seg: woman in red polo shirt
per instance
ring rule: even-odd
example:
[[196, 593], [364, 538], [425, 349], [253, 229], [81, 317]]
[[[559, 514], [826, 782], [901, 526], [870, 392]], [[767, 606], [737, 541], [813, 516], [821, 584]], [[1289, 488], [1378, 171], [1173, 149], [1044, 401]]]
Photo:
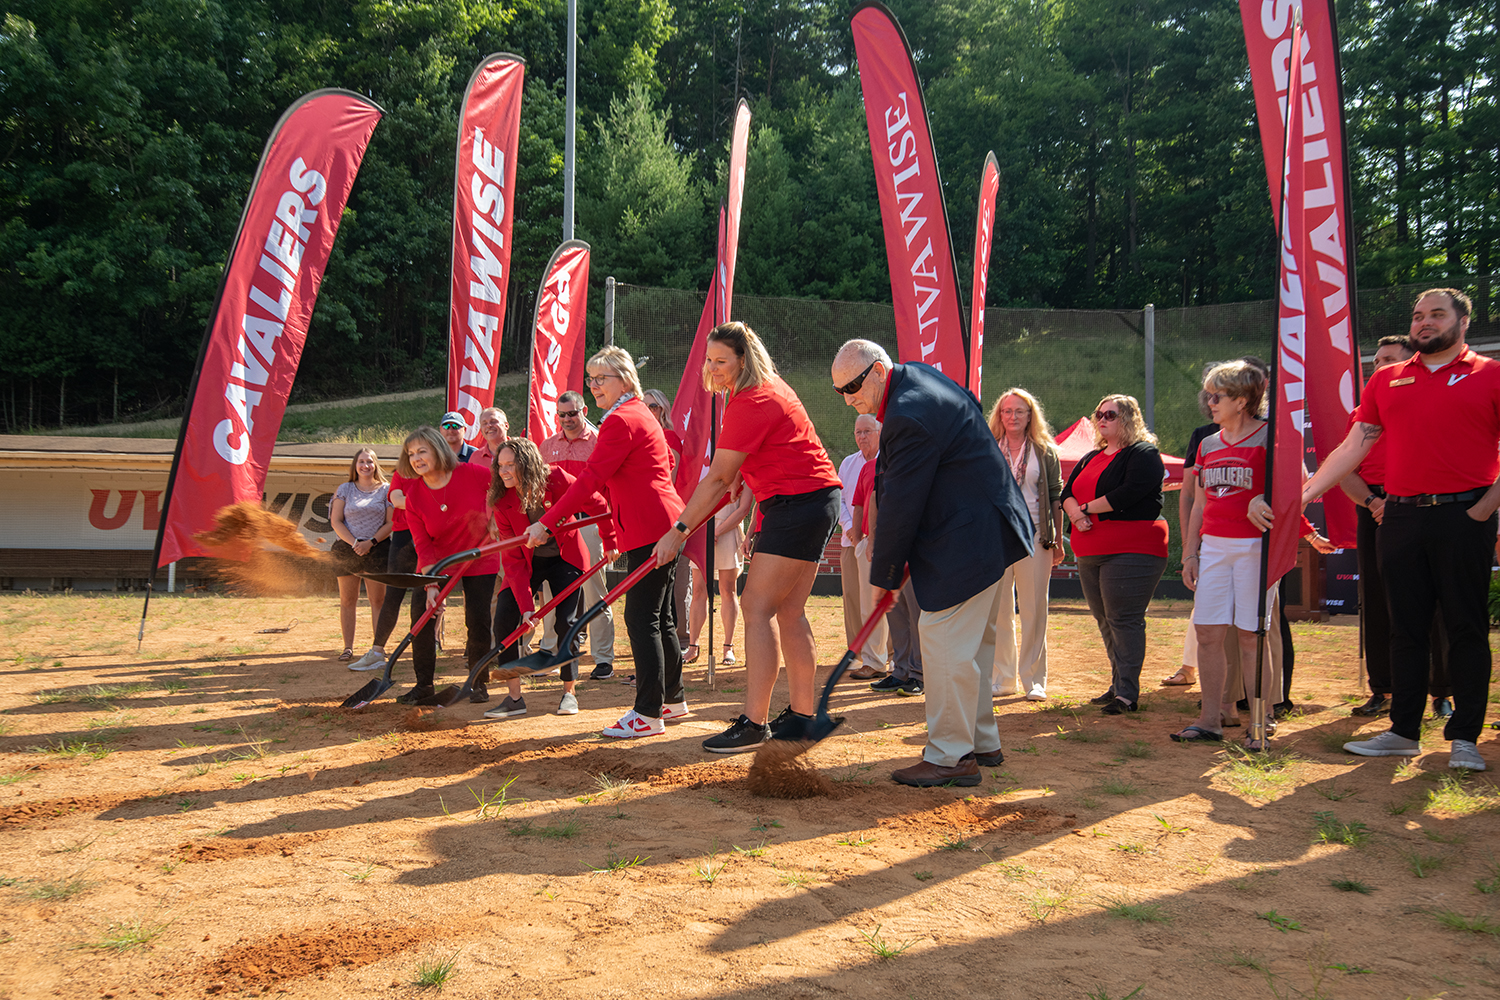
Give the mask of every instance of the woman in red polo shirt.
[[838, 516], [841, 484], [836, 471], [798, 397], [778, 374], [760, 338], [745, 323], [731, 322], [716, 327], [708, 336], [705, 364], [705, 387], [729, 394], [712, 463], [683, 511], [682, 520], [656, 544], [658, 565], [673, 562], [686, 540], [685, 526], [704, 518], [726, 492], [738, 493], [742, 481], [759, 503], [761, 519], [741, 601], [748, 678], [745, 710], [724, 733], [704, 741], [704, 750], [723, 754], [754, 750], [770, 736], [769, 714], [772, 691], [779, 672], [778, 641], [787, 666], [791, 705], [774, 724], [779, 735], [793, 735], [815, 711], [816, 644], [804, 608], [817, 572], [817, 567]]
[[[407, 522], [421, 571], [426, 572], [441, 558], [482, 545], [488, 538], [487, 494], [490, 481], [489, 471], [478, 465], [460, 462], [439, 431], [423, 425], [406, 438], [397, 470], [411, 481], [405, 495]], [[489, 610], [499, 562], [498, 554], [489, 553], [461, 567], [467, 632], [466, 653], [469, 670], [491, 647]], [[416, 688], [396, 700], [403, 704], [413, 704], [433, 694], [436, 659], [435, 618], [414, 636], [412, 646]], [[475, 683], [470, 702], [481, 703], [489, 699], [483, 682]], [[427, 588], [427, 605], [435, 601], [439, 588], [433, 584]], [[419, 603], [413, 599], [411, 613], [413, 624], [420, 615]]]
[[[534, 549], [526, 547], [506, 549], [501, 556], [504, 586], [497, 598], [492, 632], [496, 642], [503, 640], [523, 622], [530, 624], [535, 608], [532, 594], [547, 582], [554, 593], [560, 593], [590, 565], [588, 549], [578, 531], [567, 531]], [[574, 484], [574, 477], [559, 467], [547, 465], [534, 443], [524, 438], [510, 438], [494, 455], [490, 493], [491, 513], [501, 539], [521, 535]], [[577, 661], [572, 659], [561, 667], [563, 693], [556, 714], [573, 715], [579, 711], [576, 697]], [[485, 712], [485, 718], [506, 718], [527, 713], [519, 678], [510, 680], [508, 696], [494, 709]], [[556, 607], [557, 633], [564, 636], [578, 618], [581, 595], [576, 590]], [[499, 667], [519, 657], [518, 641], [503, 649], [496, 660]], [[595, 493], [582, 508], [589, 516], [605, 512], [603, 500]], [[605, 551], [616, 550], [612, 527], [605, 523], [600, 530]], [[578, 653], [577, 643], [569, 652]]]
[[[596, 491], [608, 497], [616, 536], [632, 572], [651, 557], [653, 542], [677, 520], [683, 505], [671, 482], [669, 449], [660, 422], [649, 412], [634, 363], [627, 351], [611, 345], [590, 358], [586, 366], [589, 388], [602, 411], [595, 448], [572, 486], [528, 529], [530, 546], [545, 544], [553, 527], [584, 508]], [[681, 679], [681, 650], [678, 642], [673, 603], [675, 564], [668, 564], [648, 574], [625, 595], [624, 617], [636, 666], [637, 688], [634, 708], [602, 732], [606, 736], [624, 738], [661, 734], [665, 722], [688, 714]]]
[[1069, 542], [1078, 560], [1080, 583], [1101, 634], [1112, 671], [1111, 687], [1092, 702], [1111, 715], [1137, 711], [1140, 675], [1146, 650], [1145, 614], [1167, 561], [1168, 525], [1160, 516], [1165, 469], [1154, 436], [1146, 427], [1134, 396], [1110, 395], [1102, 398], [1093, 415], [1096, 447], [1078, 462], [1061, 494], [1063, 511], [1073, 524]]

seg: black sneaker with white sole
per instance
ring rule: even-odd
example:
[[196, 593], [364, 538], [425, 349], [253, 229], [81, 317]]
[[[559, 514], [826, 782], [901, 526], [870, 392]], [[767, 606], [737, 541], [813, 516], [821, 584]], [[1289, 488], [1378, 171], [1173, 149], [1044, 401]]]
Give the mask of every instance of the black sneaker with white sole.
[[922, 695], [924, 689], [922, 681], [918, 679], [910, 679], [900, 683], [894, 688], [894, 692], [898, 695], [905, 697], [910, 697]]
[[769, 737], [769, 726], [754, 723], [742, 714], [725, 732], [705, 740], [702, 744], [704, 751], [725, 754], [749, 752], [758, 749]]
[[595, 663], [590, 676], [592, 680], [600, 680], [609, 679], [614, 676], [614, 669], [612, 663], [609, 662]]
[[870, 684], [870, 688], [875, 691], [887, 693], [895, 691], [904, 682], [893, 675], [888, 673], [885, 677]]

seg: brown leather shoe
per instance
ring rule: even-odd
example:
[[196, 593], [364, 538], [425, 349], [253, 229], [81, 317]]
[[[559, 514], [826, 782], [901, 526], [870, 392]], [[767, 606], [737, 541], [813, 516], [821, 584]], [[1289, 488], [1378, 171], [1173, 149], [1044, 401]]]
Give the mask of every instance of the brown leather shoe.
[[979, 785], [982, 779], [977, 762], [973, 758], [963, 759], [955, 766], [945, 767], [928, 762], [924, 759], [915, 765], [894, 771], [892, 775], [893, 780], [901, 784], [918, 787], [928, 787], [950, 785], [966, 787]]

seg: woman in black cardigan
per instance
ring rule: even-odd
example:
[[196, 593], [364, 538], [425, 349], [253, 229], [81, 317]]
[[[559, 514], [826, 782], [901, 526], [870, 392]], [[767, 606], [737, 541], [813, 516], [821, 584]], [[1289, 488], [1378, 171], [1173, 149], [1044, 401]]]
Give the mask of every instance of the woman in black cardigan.
[[1096, 447], [1077, 463], [1062, 493], [1063, 510], [1073, 524], [1069, 541], [1077, 558], [1083, 591], [1098, 624], [1111, 667], [1112, 680], [1109, 690], [1092, 701], [1112, 716], [1137, 710], [1140, 676], [1146, 648], [1145, 614], [1167, 561], [1168, 525], [1160, 516], [1165, 469], [1153, 434], [1146, 428], [1134, 396], [1110, 395], [1101, 400], [1093, 415]]

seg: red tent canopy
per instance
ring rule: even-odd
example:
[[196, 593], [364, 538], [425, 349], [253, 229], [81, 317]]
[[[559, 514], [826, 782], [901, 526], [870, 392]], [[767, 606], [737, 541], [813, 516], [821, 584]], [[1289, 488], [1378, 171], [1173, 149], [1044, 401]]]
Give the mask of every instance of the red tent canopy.
[[[1080, 459], [1094, 448], [1094, 430], [1086, 416], [1078, 420], [1057, 436], [1056, 440], [1061, 460], [1063, 477], [1065, 482]], [[1164, 490], [1179, 490], [1182, 486], [1184, 462], [1182, 458], [1162, 453], [1162, 457], [1167, 473]]]

